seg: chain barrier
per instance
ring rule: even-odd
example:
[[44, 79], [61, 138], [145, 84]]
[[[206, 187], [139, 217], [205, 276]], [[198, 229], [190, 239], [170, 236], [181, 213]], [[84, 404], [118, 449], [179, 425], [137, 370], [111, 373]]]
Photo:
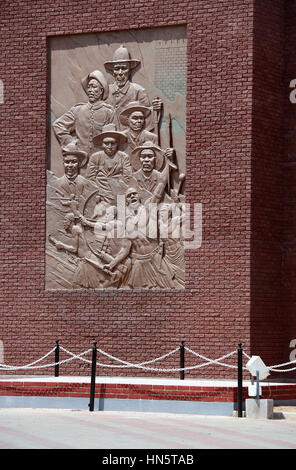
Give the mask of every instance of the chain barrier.
[[[113, 360], [115, 360], [124, 364], [125, 365], [114, 365], [104, 364], [97, 362], [96, 365], [98, 366], [110, 368], [123, 368], [136, 367], [140, 367], [163, 359], [173, 354], [179, 350], [179, 348], [176, 348], [170, 352], [165, 354], [164, 355], [154, 359], [140, 363], [136, 364], [132, 364], [126, 361], [124, 361], [109, 354], [99, 349], [96, 351], [108, 357]], [[69, 354], [76, 357], [75, 355], [61, 346], [60, 345], [60, 349]], [[86, 359], [82, 359], [86, 362], [91, 363], [91, 361]]]
[[[104, 355], [110, 359], [115, 360], [125, 365], [120, 366], [112, 365], [100, 364], [96, 364], [105, 367], [127, 368], [132, 367], [136, 367], [149, 370], [153, 370], [152, 368], [148, 368], [144, 367], [145, 365], [153, 363], [163, 359], [173, 354], [179, 350], [179, 348], [177, 348], [165, 354], [164, 355], [154, 359], [140, 363], [136, 364], [133, 364], [115, 357], [99, 349], [98, 348], [98, 352]], [[181, 369], [176, 369], [176, 371], [180, 370]], [[157, 370], [159, 369], [154, 369]]]
[[288, 372], [296, 370], [296, 367], [291, 368], [287, 369], [279, 369], [277, 368], [282, 367], [291, 364], [296, 364], [296, 360], [295, 360], [293, 361], [292, 361], [276, 365], [268, 367], [269, 370], [275, 372]]
[[44, 356], [38, 360], [30, 364], [23, 366], [11, 366], [4, 364], [0, 364], [0, 370], [8, 370], [8, 371], [12, 370], [33, 369], [38, 369], [52, 367], [58, 364], [63, 364], [71, 361], [76, 358], [79, 359], [84, 355], [85, 355], [91, 351], [91, 349], [88, 350], [74, 357], [69, 358], [61, 361], [43, 365], [37, 366], [30, 365], [39, 362], [45, 358], [56, 349], [54, 348]]
[[40, 362], [50, 355], [52, 353], [55, 351], [55, 347], [52, 349], [46, 354], [44, 356], [33, 362], [23, 366], [12, 366], [4, 364], [0, 364], [0, 369], [15, 370], [20, 368], [24, 369], [29, 368], [34, 365]]
[[210, 364], [216, 364], [231, 368], [237, 368], [237, 366], [223, 363], [221, 361], [237, 353], [237, 351], [236, 350], [232, 351], [232, 352], [220, 357], [220, 358], [212, 360], [208, 358], [207, 357], [193, 351], [190, 348], [186, 347], [185, 346], [185, 350], [202, 359], [207, 361], [207, 363], [200, 365], [201, 367]]
[[[113, 368], [137, 368], [149, 371], [162, 372], [177, 372], [198, 369], [212, 364], [230, 368], [237, 369], [237, 365], [233, 365], [221, 362], [237, 353], [237, 351], [235, 350], [216, 359], [211, 359], [196, 352], [187, 347], [184, 347], [186, 351], [205, 361], [204, 363], [192, 366], [180, 368], [167, 368], [145, 367], [148, 365], [164, 359], [176, 353], [180, 349], [177, 348], [163, 355], [151, 360], [135, 364], [120, 359], [98, 348], [97, 352], [114, 361], [120, 362], [122, 365], [105, 364], [98, 362], [95, 364], [100, 367]], [[63, 347], [59, 346], [65, 353], [71, 356], [71, 357], [58, 362], [36, 366], [39, 363], [45, 359], [55, 351], [55, 347], [43, 356], [35, 361], [22, 366], [13, 366], [6, 364], [0, 364], [0, 370], [4, 370], [9, 371], [35, 369], [47, 368], [67, 363], [75, 359], [91, 364], [93, 362], [83, 357], [93, 350], [91, 348], [77, 355]], [[296, 360], [268, 367], [269, 370], [275, 372], [288, 372], [296, 370], [296, 366], [288, 369], [278, 369], [279, 367], [283, 367], [292, 364], [296, 364]], [[246, 358], [251, 359], [249, 355], [243, 351], [243, 354]]]
[[[155, 371], [164, 372], [176, 372], [185, 370], [189, 370], [203, 367], [212, 363], [219, 364], [219, 361], [226, 358], [231, 356], [236, 353], [236, 350], [220, 358], [213, 360], [204, 357], [196, 353], [185, 347], [188, 351], [206, 360], [207, 362], [199, 365], [181, 368], [165, 369], [146, 367], [143, 366], [149, 364], [156, 362], [165, 358], [177, 352], [179, 348], [174, 349], [172, 351], [152, 360], [136, 364], [131, 363], [120, 359], [105, 352], [100, 349], [97, 349], [97, 352], [104, 355], [110, 359], [115, 360], [124, 364], [120, 366], [116, 365], [103, 364], [97, 362], [96, 365], [98, 366], [110, 368], [128, 368], [132, 367]], [[75, 356], [74, 354], [64, 348], [60, 346], [60, 348], [69, 354]], [[220, 363], [220, 365], [224, 365], [230, 367], [236, 368], [238, 367], [227, 364]], [[91, 360], [82, 359], [86, 362], [91, 363]]]
[[250, 357], [245, 351], [242, 351], [243, 355], [249, 360], [251, 359], [251, 355]]

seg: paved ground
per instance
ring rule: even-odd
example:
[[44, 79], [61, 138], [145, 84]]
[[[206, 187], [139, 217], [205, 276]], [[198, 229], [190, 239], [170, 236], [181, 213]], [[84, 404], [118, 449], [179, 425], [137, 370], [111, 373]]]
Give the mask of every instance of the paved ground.
[[296, 419], [257, 420], [245, 418], [166, 414], [162, 413], [147, 413], [90, 411], [43, 409], [0, 409], [0, 449], [188, 449], [296, 449]]

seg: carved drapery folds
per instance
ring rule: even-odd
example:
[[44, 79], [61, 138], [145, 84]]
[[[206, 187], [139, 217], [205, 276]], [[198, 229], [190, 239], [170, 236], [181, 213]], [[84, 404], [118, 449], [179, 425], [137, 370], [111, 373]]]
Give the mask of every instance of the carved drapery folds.
[[[184, 248], [185, 199], [184, 194], [185, 150], [180, 132], [185, 133], [185, 123], [180, 121], [180, 102], [185, 116], [185, 100], [180, 94], [173, 102], [159, 86], [159, 71], [154, 63], [150, 68], [151, 50], [157, 49], [144, 42], [137, 43], [140, 57], [133, 57], [127, 45], [97, 47], [110, 56], [98, 65], [94, 63], [93, 69], [83, 75], [86, 66], [73, 66], [72, 81], [79, 84], [86, 100], [74, 102], [67, 98], [64, 103], [57, 103], [58, 92], [51, 90], [51, 106], [56, 110], [51, 123], [52, 141], [50, 156], [50, 167], [47, 172], [47, 230], [46, 253], [46, 289], [181, 289], [185, 287]], [[153, 55], [156, 60], [168, 50], [173, 58], [184, 45], [184, 39], [179, 48], [164, 41], [156, 41], [159, 51]], [[150, 58], [144, 68], [142, 63], [145, 52], [150, 46]], [[137, 82], [134, 76], [136, 69], [141, 83]], [[65, 83], [70, 78], [65, 75]], [[147, 82], [149, 90], [144, 87]], [[81, 69], [81, 75], [76, 71]]]

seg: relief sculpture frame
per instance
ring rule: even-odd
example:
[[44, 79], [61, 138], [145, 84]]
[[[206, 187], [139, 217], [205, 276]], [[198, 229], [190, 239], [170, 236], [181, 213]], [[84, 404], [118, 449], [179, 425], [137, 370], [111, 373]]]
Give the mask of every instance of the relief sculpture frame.
[[85, 289], [185, 289], [184, 235], [185, 215], [186, 136], [186, 26], [174, 26], [161, 28], [75, 35], [49, 38], [50, 83], [49, 100], [49, 131], [46, 214], [46, 270], [45, 289], [50, 290]]

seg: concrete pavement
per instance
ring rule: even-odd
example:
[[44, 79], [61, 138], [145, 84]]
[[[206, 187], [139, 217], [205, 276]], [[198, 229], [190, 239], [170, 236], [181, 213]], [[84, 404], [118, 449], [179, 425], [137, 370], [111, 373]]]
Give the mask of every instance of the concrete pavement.
[[296, 449], [296, 419], [287, 419], [261, 420], [220, 416], [207, 416], [164, 413], [147, 413], [125, 412], [74, 410], [48, 409], [12, 409], [0, 409], [0, 449], [134, 449], [275, 449]]

